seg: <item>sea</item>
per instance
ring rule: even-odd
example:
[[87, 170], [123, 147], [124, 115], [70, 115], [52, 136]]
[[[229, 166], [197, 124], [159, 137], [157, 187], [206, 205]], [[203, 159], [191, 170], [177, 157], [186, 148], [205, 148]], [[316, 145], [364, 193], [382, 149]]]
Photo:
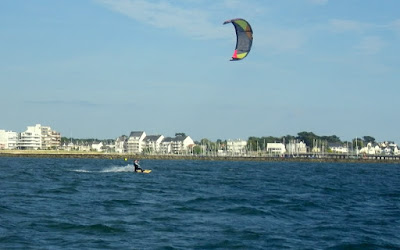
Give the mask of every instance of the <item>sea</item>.
[[400, 249], [400, 164], [275, 162], [252, 162], [168, 160], [141, 160], [141, 168], [153, 170], [150, 174], [134, 173], [132, 160], [114, 159], [9, 158], [0, 156], [0, 249]]

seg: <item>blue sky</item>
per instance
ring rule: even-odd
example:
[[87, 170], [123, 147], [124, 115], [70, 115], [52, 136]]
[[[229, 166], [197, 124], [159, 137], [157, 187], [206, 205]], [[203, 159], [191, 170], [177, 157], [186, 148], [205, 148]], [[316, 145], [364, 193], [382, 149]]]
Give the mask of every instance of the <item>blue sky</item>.
[[[194, 139], [246, 139], [250, 137], [295, 135], [299, 132], [310, 131], [320, 135], [337, 135], [343, 140], [372, 135], [379, 141], [390, 140], [400, 143], [399, 95], [400, 91], [400, 0], [375, 1], [369, 0], [249, 0], [219, 0], [148, 0], [5, 0], [0, 2], [0, 62], [1, 108], [0, 129], [22, 132], [29, 126], [38, 123], [49, 126], [67, 136], [83, 138], [113, 138], [135, 131], [172, 136], [177, 132], [184, 132]], [[243, 61], [229, 62], [235, 45], [235, 33], [232, 25], [221, 25], [226, 20], [240, 17], [251, 23], [254, 33], [253, 49]]]

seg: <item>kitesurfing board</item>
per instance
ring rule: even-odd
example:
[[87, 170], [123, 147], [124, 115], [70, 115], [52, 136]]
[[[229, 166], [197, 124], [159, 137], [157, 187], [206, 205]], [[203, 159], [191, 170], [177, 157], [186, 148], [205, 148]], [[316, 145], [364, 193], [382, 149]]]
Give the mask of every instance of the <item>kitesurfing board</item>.
[[140, 171], [135, 171], [138, 173], [142, 173], [147, 174], [151, 172], [153, 170], [145, 169], [142, 171], [144, 172]]

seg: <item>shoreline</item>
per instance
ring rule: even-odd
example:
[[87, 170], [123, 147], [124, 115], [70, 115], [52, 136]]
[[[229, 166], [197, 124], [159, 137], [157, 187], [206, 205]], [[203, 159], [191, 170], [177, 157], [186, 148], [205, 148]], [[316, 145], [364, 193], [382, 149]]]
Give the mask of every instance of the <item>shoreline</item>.
[[332, 155], [326, 155], [323, 157], [309, 157], [301, 156], [297, 157], [253, 156], [203, 156], [181, 155], [157, 155], [135, 154], [100, 153], [98, 152], [83, 152], [37, 151], [10, 150], [6, 151], [0, 151], [0, 157], [10, 157], [43, 158], [64, 158], [87, 159], [127, 159], [131, 160], [135, 159], [148, 160], [191, 160], [214, 161], [247, 161], [270, 162], [321, 162], [332, 163], [336, 162], [345, 163], [383, 163], [400, 164], [400, 157], [380, 157], [370, 158], [372, 157], [364, 158], [345, 158]]

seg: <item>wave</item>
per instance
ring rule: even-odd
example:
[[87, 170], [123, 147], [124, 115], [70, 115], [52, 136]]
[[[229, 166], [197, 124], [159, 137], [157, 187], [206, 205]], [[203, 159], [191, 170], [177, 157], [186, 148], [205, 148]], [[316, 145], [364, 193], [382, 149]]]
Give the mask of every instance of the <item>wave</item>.
[[104, 173], [115, 172], [133, 172], [134, 170], [134, 169], [133, 165], [129, 165], [121, 167], [119, 166], [115, 166], [101, 170], [100, 172]]
[[77, 169], [71, 170], [71, 171], [79, 173], [110, 173], [127, 172], [134, 172], [134, 168], [133, 165], [128, 165], [126, 166], [114, 166], [107, 168], [99, 170], [93, 170], [81, 169]]
[[74, 169], [76, 170], [72, 170], [70, 171], [81, 173], [88, 173], [93, 172], [95, 171], [91, 171], [82, 169]]

